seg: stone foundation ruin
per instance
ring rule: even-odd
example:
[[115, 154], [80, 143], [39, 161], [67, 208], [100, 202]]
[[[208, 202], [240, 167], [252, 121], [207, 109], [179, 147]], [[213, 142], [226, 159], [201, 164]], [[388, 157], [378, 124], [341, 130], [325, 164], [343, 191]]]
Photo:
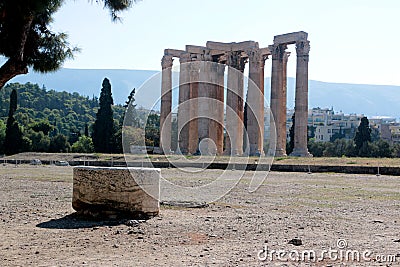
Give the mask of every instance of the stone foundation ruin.
[[151, 196], [159, 196], [159, 191], [160, 169], [154, 168], [135, 168], [131, 167], [127, 168], [117, 167], [96, 167], [82, 166], [80, 167], [75, 167], [73, 171], [73, 193], [72, 206], [79, 214], [88, 215], [92, 217], [106, 217], [111, 219], [115, 219], [119, 217], [148, 218], [158, 215], [159, 211], [159, 199], [156, 199]]

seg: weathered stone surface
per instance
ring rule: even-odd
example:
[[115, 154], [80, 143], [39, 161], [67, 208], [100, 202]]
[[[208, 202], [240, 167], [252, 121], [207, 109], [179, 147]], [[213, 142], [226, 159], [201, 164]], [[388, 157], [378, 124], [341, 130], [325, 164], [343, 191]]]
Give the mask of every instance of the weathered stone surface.
[[180, 57], [182, 54], [187, 53], [183, 50], [173, 49], [165, 49], [164, 52], [165, 55], [169, 55], [175, 57]]
[[306, 41], [308, 37], [308, 35], [306, 32], [300, 31], [298, 32], [288, 33], [286, 34], [278, 35], [274, 37], [274, 44], [293, 44], [299, 41]]
[[159, 198], [159, 189], [160, 169], [152, 168], [141, 168], [99, 167], [80, 166], [73, 169], [73, 192], [72, 207], [79, 213], [95, 217], [104, 217], [114, 218], [128, 216], [142, 218], [151, 217], [156, 216], [159, 212], [159, 200], [152, 196]]
[[171, 118], [171, 114], [170, 116], [172, 105], [172, 75], [173, 57], [165, 55], [162, 59], [162, 70], [163, 68], [162, 75], [161, 109], [160, 116], [160, 146], [162, 150], [165, 154], [169, 154], [171, 151], [171, 129], [172, 125]]
[[253, 48], [258, 48], [258, 43], [254, 41], [233, 42], [229, 43], [217, 42], [209, 41], [206, 43], [206, 47], [210, 49], [225, 51], [241, 51]]
[[208, 207], [208, 204], [205, 202], [186, 201], [164, 201], [160, 203], [162, 204], [161, 205], [167, 206], [171, 206], [189, 208], [203, 208]]
[[296, 43], [296, 52], [297, 56], [296, 67], [296, 79], [295, 112], [294, 147], [291, 156], [306, 157], [313, 157], [308, 151], [307, 144], [307, 139], [308, 97], [308, 73], [309, 51], [310, 50], [309, 41], [301, 41]]

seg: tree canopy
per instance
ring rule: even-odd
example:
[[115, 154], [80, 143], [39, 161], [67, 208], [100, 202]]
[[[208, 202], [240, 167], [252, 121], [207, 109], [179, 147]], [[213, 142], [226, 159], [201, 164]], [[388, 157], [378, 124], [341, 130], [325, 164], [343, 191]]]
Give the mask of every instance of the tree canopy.
[[[32, 67], [34, 71], [43, 72], [49, 72], [54, 71], [60, 68], [65, 60], [69, 58], [73, 58], [74, 53], [80, 50], [76, 47], [72, 47], [68, 42], [67, 34], [63, 33], [57, 33], [50, 30], [50, 26], [53, 20], [53, 16], [61, 7], [65, 2], [65, 0], [37, 0], [33, 1], [17, 0], [2, 0], [0, 3], [0, 55], [6, 58], [5, 62], [0, 68], [0, 89], [11, 79], [18, 75], [28, 73], [28, 67]], [[109, 10], [113, 21], [117, 21], [119, 12], [129, 9], [135, 0], [96, 0], [97, 3], [103, 3], [105, 8]]]

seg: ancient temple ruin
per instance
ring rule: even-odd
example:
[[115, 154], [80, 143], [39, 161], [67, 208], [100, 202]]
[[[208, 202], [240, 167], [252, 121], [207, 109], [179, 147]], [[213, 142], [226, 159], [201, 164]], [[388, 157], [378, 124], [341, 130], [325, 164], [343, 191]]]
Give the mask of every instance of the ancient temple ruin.
[[[287, 63], [290, 53], [286, 51], [288, 45], [295, 44], [297, 57], [296, 76], [295, 119], [295, 138], [293, 156], [310, 156], [307, 147], [308, 78], [309, 43], [307, 32], [295, 32], [286, 34], [275, 36], [273, 44], [261, 49], [256, 41], [249, 41], [234, 43], [207, 42], [205, 47], [199, 46], [187, 45], [185, 50], [165, 49], [162, 61], [161, 111], [160, 124], [161, 148], [167, 155], [171, 150], [172, 72], [173, 59], [178, 57], [180, 62], [179, 83], [178, 132], [178, 149], [183, 154], [194, 154], [199, 152], [214, 155], [235, 155], [239, 156], [244, 154], [255, 155], [263, 155], [264, 117], [264, 66], [267, 59], [272, 56], [271, 93], [270, 104], [275, 126], [271, 128], [271, 136], [276, 137], [276, 156], [286, 156], [286, 137]], [[244, 88], [243, 73], [248, 62], [249, 76], [246, 103], [246, 112], [244, 105]], [[229, 66], [227, 76], [226, 103], [224, 93], [224, 84], [225, 66]], [[224, 139], [224, 124], [226, 135]], [[245, 132], [247, 138], [242, 138]], [[244, 112], [248, 113], [245, 119]]]

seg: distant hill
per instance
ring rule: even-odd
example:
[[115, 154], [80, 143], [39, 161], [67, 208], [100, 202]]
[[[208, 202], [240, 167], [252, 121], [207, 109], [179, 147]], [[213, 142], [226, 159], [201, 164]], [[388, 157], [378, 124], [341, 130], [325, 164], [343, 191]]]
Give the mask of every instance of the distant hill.
[[[13, 83], [5, 86], [0, 92], [0, 120], [6, 121], [8, 115], [10, 94], [13, 89], [17, 90], [18, 100], [18, 107], [14, 116], [20, 125], [26, 129], [31, 127], [31, 125], [42, 120], [46, 120], [57, 129], [56, 133], [61, 133], [67, 136], [78, 132], [83, 133], [86, 123], [90, 127], [95, 120], [99, 105], [98, 98], [94, 98], [84, 97], [76, 93], [60, 92], [53, 90], [47, 90], [40, 87], [36, 84], [28, 83], [25, 84]], [[114, 108], [114, 117], [118, 122], [124, 115], [125, 108], [117, 104]]]
[[[111, 81], [113, 97], [116, 104], [121, 104], [125, 102], [129, 94], [133, 88], [137, 88], [149, 78], [153, 75], [157, 73], [157, 71], [136, 70], [115, 70], [73, 69], [65, 69], [65, 68], [56, 72], [44, 74], [36, 73], [32, 71], [26, 75], [20, 75], [11, 80], [10, 83], [14, 82], [18, 82], [23, 84], [28, 82], [33, 83], [37, 83], [41, 88], [43, 84], [48, 89], [53, 89], [57, 91], [64, 91], [72, 93], [77, 92], [81, 95], [92, 97], [93, 96], [99, 97], [102, 81], [106, 77]], [[136, 98], [139, 106], [141, 105], [146, 107], [149, 106], [152, 101], [151, 94], [144, 94], [137, 92]], [[153, 92], [159, 94], [159, 91], [156, 90]]]
[[[11, 81], [23, 83], [29, 82], [36, 83], [40, 86], [44, 85], [47, 89], [53, 89], [59, 91], [78, 92], [82, 95], [91, 96], [99, 96], [102, 80], [106, 77], [110, 79], [112, 86], [114, 99], [116, 103], [120, 104], [126, 101], [129, 92], [134, 88], [138, 89], [135, 98], [138, 105], [150, 109], [160, 96], [160, 75], [157, 76], [140, 89], [140, 86], [149, 78], [158, 73], [158, 71], [138, 70], [99, 70], [77, 69], [63, 69], [54, 73], [44, 74], [32, 73], [18, 76]], [[342, 111], [346, 113], [362, 113], [368, 116], [382, 115], [400, 118], [400, 86], [372, 85], [333, 83], [329, 83], [311, 80], [309, 82], [309, 107], [333, 107], [335, 111]], [[294, 104], [295, 78], [288, 78], [288, 107], [292, 108]], [[266, 78], [266, 95], [269, 99], [270, 83], [270, 78]]]

